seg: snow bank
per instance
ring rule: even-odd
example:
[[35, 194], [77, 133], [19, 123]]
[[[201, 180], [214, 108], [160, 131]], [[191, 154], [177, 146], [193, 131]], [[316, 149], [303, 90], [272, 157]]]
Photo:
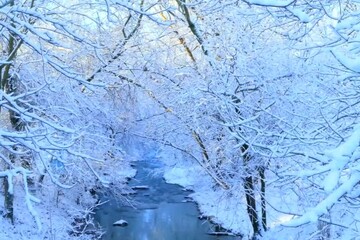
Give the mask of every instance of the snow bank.
[[234, 189], [226, 190], [216, 187], [212, 184], [213, 180], [208, 176], [206, 172], [202, 167], [198, 166], [184, 164], [184, 165], [177, 164], [176, 166], [168, 166], [164, 174], [166, 182], [180, 185], [195, 192], [189, 195], [197, 203], [202, 216], [212, 222], [217, 223], [234, 233], [240, 234], [245, 236], [250, 236], [252, 233], [251, 227], [247, 218], [247, 213], [245, 207], [246, 205], [241, 196], [242, 189]]
[[[93, 213], [98, 200], [93, 191], [85, 185], [80, 183], [69, 189], [64, 189], [53, 184], [47, 175], [42, 184], [37, 183], [28, 186], [28, 191], [24, 187], [24, 179], [20, 177], [14, 177], [14, 182], [13, 186], [15, 195], [14, 200], [14, 226], [8, 220], [2, 217], [0, 227], [0, 239], [36, 240], [43, 239], [63, 239], [76, 240], [74, 239], [89, 240], [98, 239], [102, 231], [97, 226], [93, 225]], [[127, 181], [126, 179], [135, 175], [135, 170], [127, 164], [122, 163], [122, 167], [112, 170], [117, 173], [116, 180], [116, 189], [120, 188]], [[4, 200], [4, 194], [0, 191], [0, 214], [5, 213]], [[84, 227], [87, 224], [86, 234], [76, 233], [76, 231]], [[38, 219], [34, 222], [34, 211]], [[29, 210], [29, 201], [31, 200], [31, 206]], [[30, 200], [28, 196], [33, 196]]]

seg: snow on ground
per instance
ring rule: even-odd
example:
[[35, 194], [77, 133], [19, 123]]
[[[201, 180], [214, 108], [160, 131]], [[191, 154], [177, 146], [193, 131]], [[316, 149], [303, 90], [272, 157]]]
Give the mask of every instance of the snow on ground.
[[177, 165], [168, 165], [163, 176], [168, 183], [178, 184], [195, 192], [189, 195], [193, 200], [197, 202], [200, 212], [208, 219], [223, 226], [225, 228], [230, 230], [235, 233], [238, 233], [245, 236], [250, 236], [252, 232], [250, 224], [243, 216], [247, 216], [245, 205], [246, 206], [245, 202], [240, 198], [242, 189], [232, 189], [231, 191], [222, 189], [218, 187], [214, 187], [212, 179], [208, 176], [202, 167], [191, 164], [188, 165], [184, 164], [179, 164], [183, 161], [178, 161]]
[[[252, 234], [252, 228], [247, 213], [242, 184], [240, 179], [234, 179], [234, 182], [239, 182], [239, 184], [233, 184], [232, 188], [227, 190], [214, 186], [213, 181], [200, 166], [193, 162], [176, 159], [180, 156], [168, 156], [164, 153], [160, 153], [158, 157], [167, 165], [164, 174], [165, 180], [169, 183], [178, 184], [186, 188], [194, 191], [190, 196], [197, 202], [201, 214], [214, 222], [235, 233], [241, 234], [244, 240], [249, 239]], [[316, 239], [317, 229], [317, 223], [302, 226], [295, 228], [282, 226], [295, 216], [286, 214], [295, 208], [297, 203], [297, 198], [295, 194], [291, 194], [291, 186], [283, 188], [281, 192], [272, 191], [271, 186], [267, 191], [272, 192], [272, 196], [268, 196], [269, 203], [276, 207], [276, 210], [267, 205], [268, 231], [264, 233], [261, 239], [272, 240], [303, 240], [305, 236], [314, 236], [306, 239]]]
[[[77, 205], [71, 197], [76, 195], [72, 194], [65, 194], [63, 190], [50, 186], [45, 186], [35, 194], [43, 201], [41, 203], [34, 206], [35, 209], [40, 217], [42, 228], [41, 232], [38, 229], [34, 220], [27, 208], [24, 202], [24, 193], [20, 186], [16, 186], [16, 194], [14, 200], [14, 212], [15, 218], [13, 226], [7, 219], [1, 219], [0, 234], [0, 239], [27, 239], [31, 240], [46, 239], [71, 239], [68, 233], [71, 229], [72, 220], [74, 216], [83, 214], [84, 208], [94, 205], [96, 200], [88, 196], [84, 196], [85, 201]], [[4, 203], [3, 195], [1, 193], [0, 203]], [[0, 208], [3, 213], [4, 210], [4, 206], [1, 204]], [[82, 239], [92, 239], [90, 237], [82, 236]], [[71, 189], [72, 193], [77, 190]]]
[[[28, 209], [25, 202], [25, 192], [20, 178], [15, 184], [14, 211], [15, 220], [13, 226], [8, 219], [0, 218], [1, 222], [0, 227], [0, 239], [34, 240], [47, 239], [51, 239], [55, 240], [60, 239], [79, 239], [83, 240], [90, 239], [97, 239], [93, 234], [69, 234], [72, 230], [76, 229], [75, 225], [81, 226], [84, 222], [81, 220], [85, 217], [89, 224], [88, 232], [95, 232], [92, 223], [92, 213], [98, 199], [92, 195], [90, 189], [86, 189], [84, 185], [80, 184], [71, 189], [63, 189], [54, 185], [47, 176], [42, 185], [33, 187], [32, 194], [41, 200], [41, 203], [34, 203], [34, 208], [40, 218], [42, 228], [41, 232], [38, 228], [35, 221]], [[124, 184], [126, 179], [135, 175], [135, 170], [123, 163], [122, 169], [118, 170], [117, 185]], [[0, 186], [0, 214], [4, 213], [4, 199], [3, 188]], [[97, 227], [97, 234], [101, 233]]]

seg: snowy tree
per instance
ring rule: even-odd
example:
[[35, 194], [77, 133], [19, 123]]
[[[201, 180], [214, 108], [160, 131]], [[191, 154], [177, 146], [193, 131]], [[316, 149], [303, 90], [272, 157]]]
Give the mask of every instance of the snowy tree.
[[[1, 55], [0, 64], [1, 96], [0, 102], [1, 112], [0, 148], [1, 168], [0, 176], [4, 179], [6, 216], [14, 222], [13, 207], [13, 199], [16, 194], [20, 196], [23, 191], [28, 209], [35, 220], [39, 229], [41, 229], [41, 219], [34, 206], [40, 204], [42, 198], [37, 198], [33, 190], [52, 183], [52, 188], [66, 189], [77, 193], [72, 195], [78, 203], [85, 190], [87, 195], [98, 187], [108, 186], [119, 177], [117, 173], [126, 165], [122, 160], [124, 155], [118, 144], [116, 134], [123, 131], [120, 124], [122, 120], [121, 109], [117, 110], [120, 99], [116, 99], [112, 92], [112, 87], [103, 81], [87, 81], [93, 70], [101, 66], [101, 56], [110, 52], [111, 44], [104, 44], [103, 33], [109, 33], [120, 14], [113, 13], [114, 9], [108, 2], [89, 1], [85, 2], [51, 1], [1, 1], [0, 12]], [[19, 186], [16, 180], [20, 175], [22, 190], [18, 190]], [[109, 166], [113, 169], [118, 165], [118, 171], [113, 171], [109, 174]], [[118, 191], [122, 184], [113, 187], [114, 191]], [[113, 25], [103, 26], [110, 19]], [[125, 9], [121, 14], [125, 14], [129, 11]]]
[[[298, 1], [291, 2], [281, 1], [246, 1], [253, 7], [269, 15], [274, 23], [274, 30], [294, 43], [293, 50], [298, 56], [319, 66], [318, 74], [313, 79], [317, 86], [317, 92], [311, 92], [309, 87], [305, 92], [309, 96], [298, 103], [310, 106], [309, 110], [297, 111], [302, 114], [307, 113], [312, 107], [312, 119], [308, 118], [306, 124], [297, 130], [293, 129], [288, 133], [300, 140], [296, 148], [289, 148], [291, 162], [295, 164], [284, 166], [286, 170], [279, 171], [280, 181], [284, 182], [286, 178], [293, 186], [299, 201], [309, 202], [300, 210], [289, 210], [295, 215], [302, 215], [285, 225], [298, 226], [308, 223], [320, 221], [351, 231], [356, 231], [352, 224], [356, 224], [357, 220], [352, 214], [341, 215], [351, 222], [348, 227], [340, 223], [340, 212], [345, 211], [356, 202], [357, 176], [356, 158], [359, 145], [357, 137], [358, 114], [356, 108], [358, 104], [358, 86], [357, 82], [358, 74], [356, 60], [357, 56], [357, 45], [358, 3], [354, 1], [329, 1], [322, 3], [315, 1], [306, 2]], [[329, 236], [330, 232], [326, 231], [323, 236]], [[304, 189], [308, 189], [305, 197]]]

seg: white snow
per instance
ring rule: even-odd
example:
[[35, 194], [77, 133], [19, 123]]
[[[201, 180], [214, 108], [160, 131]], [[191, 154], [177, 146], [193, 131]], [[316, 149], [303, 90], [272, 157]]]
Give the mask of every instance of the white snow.
[[292, 14], [298, 18], [300, 22], [304, 23], [308, 23], [312, 20], [311, 19], [310, 15], [305, 12], [305, 10], [297, 7], [292, 7], [294, 8], [287, 8], [287, 10], [289, 10]]
[[336, 30], [350, 29], [354, 27], [354, 26], [359, 24], [359, 22], [358, 18], [354, 16], [355, 17], [349, 17], [345, 19], [340, 19], [342, 20], [338, 21], [335, 27]]
[[[225, 190], [221, 188], [213, 188], [211, 179], [200, 166], [192, 166], [179, 164], [175, 166], [168, 167], [164, 174], [165, 180], [169, 183], [179, 184], [185, 188], [196, 191], [189, 195], [198, 204], [201, 214], [215, 222], [220, 224], [227, 229], [231, 230], [235, 233], [240, 233], [246, 236], [250, 236], [252, 232], [249, 222], [243, 216], [247, 216], [244, 199], [242, 199], [241, 189], [237, 188], [230, 190]], [[233, 194], [235, 196], [229, 196]]]
[[119, 220], [113, 223], [113, 226], [127, 226], [128, 224], [128, 222], [122, 219]]
[[355, 72], [360, 73], [360, 63], [358, 57], [351, 57], [347, 56], [342, 52], [339, 50], [332, 50], [332, 52], [335, 57], [339, 62], [342, 65], [347, 69]]
[[248, 3], [263, 6], [280, 7], [285, 7], [289, 5], [295, 1], [293, 0], [246, 0]]
[[337, 148], [330, 150], [325, 151], [324, 154], [329, 158], [331, 162], [329, 163], [330, 167], [330, 172], [324, 181], [324, 187], [325, 191], [329, 192], [333, 190], [336, 186], [340, 178], [341, 171], [342, 171], [352, 158], [353, 154], [360, 145], [360, 129], [359, 125], [354, 127], [354, 131], [350, 137], [343, 143], [338, 146]]

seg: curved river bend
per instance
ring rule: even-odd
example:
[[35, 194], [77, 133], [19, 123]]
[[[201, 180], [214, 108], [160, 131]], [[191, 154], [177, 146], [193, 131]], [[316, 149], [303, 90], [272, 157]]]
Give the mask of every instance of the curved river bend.
[[[102, 239], [105, 240], [211, 240], [218, 239], [220, 240], [241, 239], [234, 236], [217, 236], [207, 234], [210, 232], [214, 232], [216, 227], [212, 224], [205, 220], [198, 220], [199, 212], [195, 203], [184, 201], [189, 192], [184, 191], [180, 186], [172, 184], [167, 184], [161, 177], [152, 175], [151, 172], [160, 166], [155, 162], [138, 161], [137, 164], [137, 176], [128, 183], [134, 188], [139, 187], [136, 194], [132, 196], [133, 206], [119, 206], [115, 199], [110, 199], [109, 202], [101, 206], [97, 211], [94, 219], [103, 227], [106, 232]], [[124, 227], [113, 226], [113, 223], [119, 220], [124, 220], [129, 224]]]

